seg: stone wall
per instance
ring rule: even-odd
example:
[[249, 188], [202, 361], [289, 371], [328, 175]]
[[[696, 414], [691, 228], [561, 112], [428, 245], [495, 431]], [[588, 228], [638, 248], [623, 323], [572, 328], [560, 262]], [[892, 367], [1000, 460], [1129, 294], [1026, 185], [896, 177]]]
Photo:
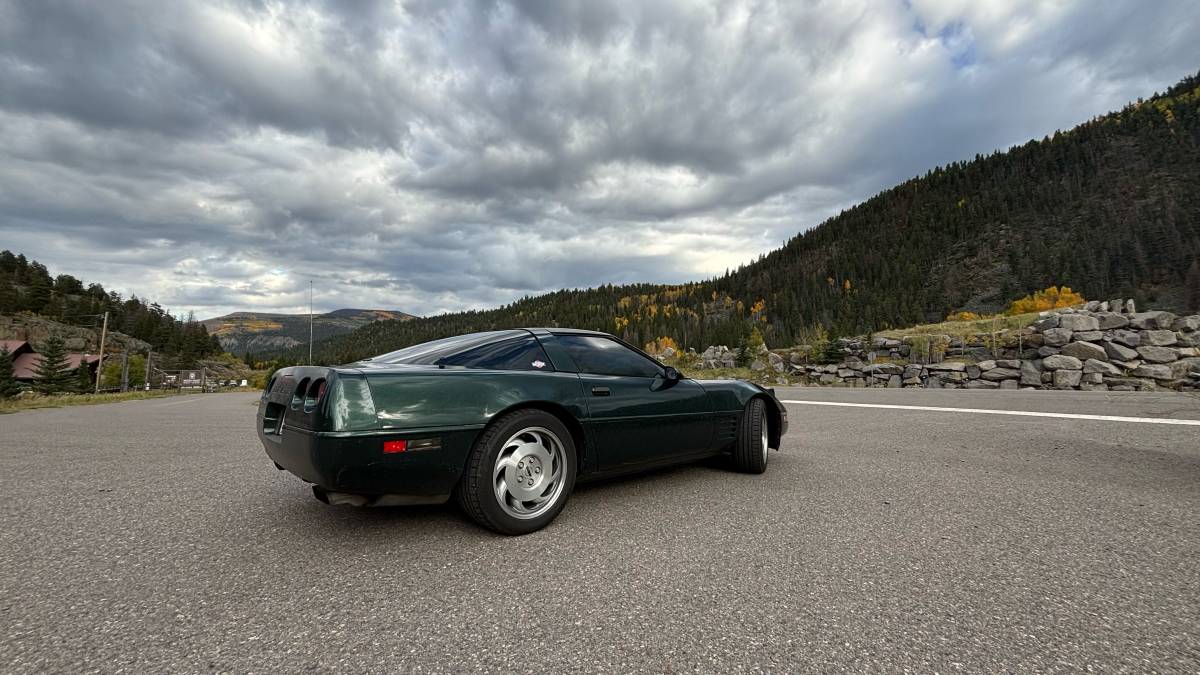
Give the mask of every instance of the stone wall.
[[[1090, 302], [1080, 307], [1045, 312], [1029, 328], [963, 337], [944, 335], [912, 335], [901, 339], [855, 338], [838, 341], [844, 357], [837, 364], [809, 364], [801, 352], [769, 353], [756, 359], [753, 368], [794, 383], [838, 386], [991, 389], [1069, 389], [1126, 391], [1165, 388], [1184, 390], [1200, 389], [1200, 315], [1180, 317], [1163, 311], [1138, 312], [1131, 301]], [[725, 367], [734, 363], [733, 351], [713, 346], [698, 356], [703, 367]]]

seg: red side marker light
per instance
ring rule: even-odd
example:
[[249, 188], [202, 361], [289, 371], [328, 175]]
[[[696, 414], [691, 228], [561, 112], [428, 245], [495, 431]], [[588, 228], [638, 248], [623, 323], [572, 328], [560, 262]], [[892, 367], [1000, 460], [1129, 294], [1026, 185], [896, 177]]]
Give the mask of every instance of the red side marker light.
[[385, 441], [383, 445], [383, 453], [400, 453], [406, 451], [407, 447], [407, 440], [394, 440], [392, 441]]

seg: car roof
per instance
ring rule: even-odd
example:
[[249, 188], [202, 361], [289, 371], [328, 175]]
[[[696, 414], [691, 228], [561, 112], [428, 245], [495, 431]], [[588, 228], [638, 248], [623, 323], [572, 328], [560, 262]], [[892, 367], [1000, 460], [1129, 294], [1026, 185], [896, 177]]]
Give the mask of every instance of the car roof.
[[532, 327], [523, 329], [536, 334], [543, 334], [586, 335], [613, 337], [612, 335], [599, 331], [583, 329], [556, 327]]

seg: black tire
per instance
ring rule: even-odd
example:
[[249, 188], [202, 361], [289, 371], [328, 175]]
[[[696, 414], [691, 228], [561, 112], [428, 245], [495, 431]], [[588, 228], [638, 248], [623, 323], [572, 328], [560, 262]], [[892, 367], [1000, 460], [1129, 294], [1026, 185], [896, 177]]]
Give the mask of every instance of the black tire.
[[755, 398], [749, 402], [739, 425], [737, 438], [733, 452], [734, 464], [738, 471], [747, 473], [760, 474], [765, 472], [768, 459], [768, 421], [766, 417], [765, 402], [760, 398]]
[[[571, 434], [564, 424], [552, 414], [536, 409], [525, 409], [512, 412], [494, 421], [477, 440], [471, 452], [456, 492], [458, 501], [464, 512], [480, 525], [500, 534], [511, 535], [523, 535], [542, 529], [555, 518], [566, 504], [575, 484], [577, 465], [577, 454]], [[547, 432], [539, 439], [551, 444], [550, 437], [557, 441], [560, 447], [561, 465], [545, 466], [547, 473], [556, 470], [560, 472], [558, 479], [562, 484], [550, 499], [529, 508], [530, 512], [517, 517], [513, 512], [525, 508], [525, 503], [507, 499], [503, 505], [497, 494], [496, 478], [501, 470], [497, 463], [502, 452], [520, 446], [509, 442], [524, 432], [540, 434]], [[539, 459], [537, 473], [542, 474], [543, 464]]]

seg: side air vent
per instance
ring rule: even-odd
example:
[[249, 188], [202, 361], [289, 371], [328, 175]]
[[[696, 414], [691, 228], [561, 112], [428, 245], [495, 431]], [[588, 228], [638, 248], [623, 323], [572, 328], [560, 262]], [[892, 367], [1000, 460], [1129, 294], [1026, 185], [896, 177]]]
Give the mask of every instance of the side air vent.
[[734, 416], [718, 419], [717, 424], [717, 439], [722, 442], [735, 440], [737, 429], [737, 420]]

